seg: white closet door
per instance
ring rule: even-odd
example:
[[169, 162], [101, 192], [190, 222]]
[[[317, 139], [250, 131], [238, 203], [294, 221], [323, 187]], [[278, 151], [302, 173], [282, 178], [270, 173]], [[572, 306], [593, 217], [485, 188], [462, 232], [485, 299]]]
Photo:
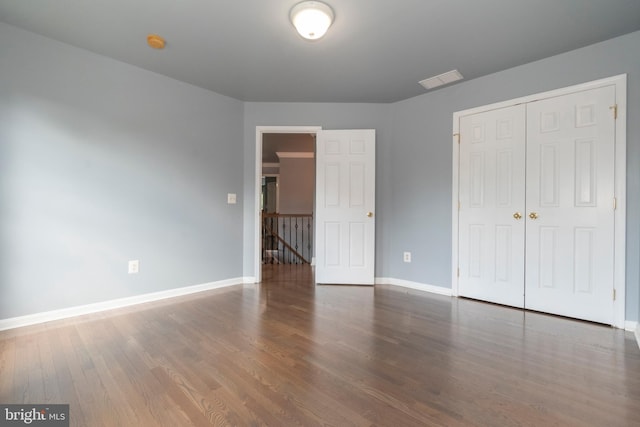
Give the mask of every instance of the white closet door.
[[615, 86], [610, 86], [530, 103], [527, 107], [527, 147], [526, 288], [526, 308], [566, 316], [611, 324], [613, 320], [614, 232], [614, 173], [615, 121], [610, 106], [615, 105]]
[[459, 232], [459, 275], [458, 290], [460, 295], [517, 307], [524, 307], [525, 191], [525, 105], [519, 105], [463, 117], [460, 121]]

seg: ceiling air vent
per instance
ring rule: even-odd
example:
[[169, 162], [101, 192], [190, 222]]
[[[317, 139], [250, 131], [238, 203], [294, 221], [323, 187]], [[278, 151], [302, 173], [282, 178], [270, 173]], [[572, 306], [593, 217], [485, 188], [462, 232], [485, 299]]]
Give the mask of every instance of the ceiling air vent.
[[432, 77], [423, 80], [419, 82], [422, 86], [429, 90], [444, 85], [463, 79], [461, 73], [456, 70], [452, 70], [445, 73]]

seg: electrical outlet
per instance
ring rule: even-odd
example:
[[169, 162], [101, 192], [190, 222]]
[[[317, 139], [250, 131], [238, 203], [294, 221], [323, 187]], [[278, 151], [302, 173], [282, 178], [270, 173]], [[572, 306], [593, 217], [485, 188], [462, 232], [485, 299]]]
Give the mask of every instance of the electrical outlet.
[[227, 198], [227, 203], [230, 204], [236, 204], [237, 200], [237, 195], [234, 193], [228, 193]]
[[139, 260], [130, 260], [128, 263], [128, 274], [137, 274], [139, 271]]
[[403, 257], [403, 261], [406, 263], [410, 263], [411, 261], [411, 252], [404, 252]]

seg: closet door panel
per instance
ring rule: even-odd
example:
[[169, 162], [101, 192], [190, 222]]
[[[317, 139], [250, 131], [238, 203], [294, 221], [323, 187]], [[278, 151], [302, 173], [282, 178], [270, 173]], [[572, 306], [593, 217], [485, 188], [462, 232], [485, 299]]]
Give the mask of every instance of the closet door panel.
[[526, 227], [526, 278], [525, 307], [529, 309], [611, 324], [613, 319], [614, 223], [613, 199], [614, 195], [614, 149], [615, 145], [614, 118], [610, 108], [615, 102], [615, 87], [609, 86], [527, 104]]
[[525, 106], [519, 105], [463, 117], [460, 122], [460, 160], [459, 195], [460, 199], [459, 224], [459, 295], [517, 307], [524, 307], [524, 211], [525, 195], [524, 190], [525, 144]]

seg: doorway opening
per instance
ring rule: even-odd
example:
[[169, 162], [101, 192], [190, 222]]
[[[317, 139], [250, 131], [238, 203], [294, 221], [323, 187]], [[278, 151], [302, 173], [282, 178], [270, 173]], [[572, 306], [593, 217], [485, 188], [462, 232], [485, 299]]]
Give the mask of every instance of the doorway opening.
[[263, 265], [269, 265], [271, 270], [276, 265], [289, 264], [308, 265], [314, 262], [314, 227], [313, 223], [315, 196], [315, 141], [316, 133], [322, 127], [300, 126], [287, 127], [256, 127], [256, 184], [255, 193], [256, 207], [254, 251], [254, 272], [257, 282], [261, 282]]

